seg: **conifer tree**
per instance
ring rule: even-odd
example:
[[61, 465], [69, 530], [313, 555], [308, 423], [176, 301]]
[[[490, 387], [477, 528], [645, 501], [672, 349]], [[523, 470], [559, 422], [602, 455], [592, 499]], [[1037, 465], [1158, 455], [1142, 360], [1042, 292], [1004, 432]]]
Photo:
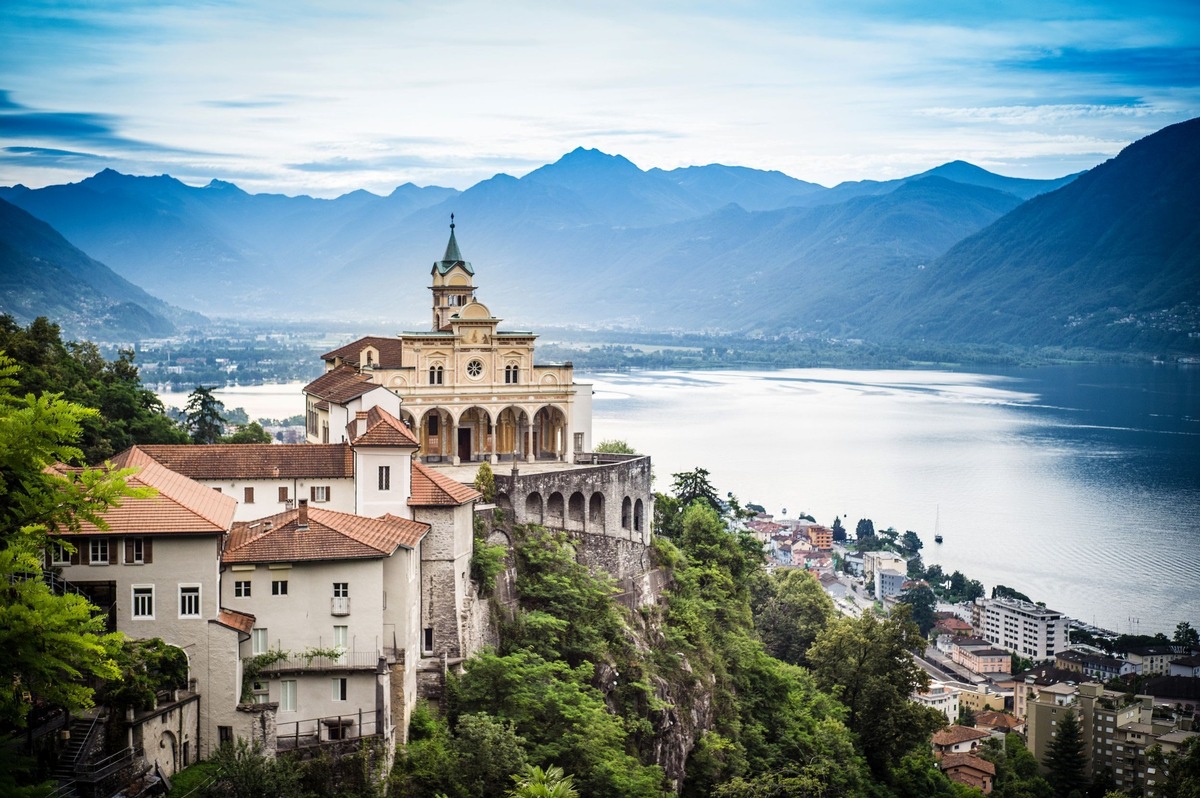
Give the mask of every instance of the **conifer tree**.
[[223, 403], [214, 397], [211, 388], [198, 385], [190, 395], [186, 407], [186, 426], [194, 444], [212, 444], [221, 441], [225, 420], [222, 414], [224, 407]]
[[1087, 759], [1084, 747], [1080, 725], [1073, 710], [1069, 709], [1058, 723], [1044, 763], [1048, 770], [1047, 778], [1053, 788], [1055, 798], [1069, 798], [1074, 794], [1082, 795], [1088, 784], [1085, 774]]

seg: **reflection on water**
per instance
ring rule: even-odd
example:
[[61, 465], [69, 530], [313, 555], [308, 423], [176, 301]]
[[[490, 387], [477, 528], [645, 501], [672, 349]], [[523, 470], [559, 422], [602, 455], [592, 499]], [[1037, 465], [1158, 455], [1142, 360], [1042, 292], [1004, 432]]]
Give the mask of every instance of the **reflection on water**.
[[[1007, 584], [1076, 617], [1124, 632], [1172, 632], [1177, 621], [1200, 623], [1200, 592], [1195, 583], [1200, 557], [1200, 369], [1123, 366], [1087, 366], [998, 371], [991, 374], [932, 371], [806, 369], [777, 371], [661, 372], [580, 375], [594, 384], [594, 439], [620, 438], [653, 457], [660, 490], [669, 487], [671, 473], [707, 467], [716, 486], [779, 513], [807, 511], [827, 525], [839, 514], [852, 530], [859, 518], [872, 518], [877, 526], [916, 530], [926, 544], [922, 557], [992, 585]], [[229, 408], [244, 406], [252, 417], [284, 417], [304, 413], [300, 383], [221, 390], [215, 393]], [[187, 394], [162, 395], [165, 403], [183, 407]], [[943, 545], [932, 543], [939, 506]]]
[[[1074, 616], [1122, 631], [1173, 631], [1176, 621], [1200, 621], [1200, 594], [1193, 581], [1200, 562], [1200, 429], [1200, 395], [1196, 370], [1120, 366], [1049, 368], [988, 374], [923, 371], [848, 371], [825, 369], [683, 373], [595, 374], [595, 438], [622, 438], [654, 456], [660, 489], [667, 487], [671, 473], [702, 466], [710, 470], [715, 486], [778, 511], [808, 511], [827, 525], [839, 514], [851, 529], [859, 518], [918, 532], [926, 542], [924, 561], [963, 571], [988, 585], [1007, 584]], [[943, 545], [933, 544], [933, 528], [939, 505]]]

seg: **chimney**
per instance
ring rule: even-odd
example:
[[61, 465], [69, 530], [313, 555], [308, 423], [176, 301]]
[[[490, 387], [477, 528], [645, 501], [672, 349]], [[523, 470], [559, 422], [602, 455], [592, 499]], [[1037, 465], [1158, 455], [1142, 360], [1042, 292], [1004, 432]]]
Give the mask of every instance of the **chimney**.
[[298, 503], [298, 508], [297, 531], [306, 531], [308, 528], [308, 499], [300, 499]]
[[355, 418], [356, 425], [355, 432], [356, 437], [364, 435], [367, 429], [367, 421], [368, 411], [356, 411]]

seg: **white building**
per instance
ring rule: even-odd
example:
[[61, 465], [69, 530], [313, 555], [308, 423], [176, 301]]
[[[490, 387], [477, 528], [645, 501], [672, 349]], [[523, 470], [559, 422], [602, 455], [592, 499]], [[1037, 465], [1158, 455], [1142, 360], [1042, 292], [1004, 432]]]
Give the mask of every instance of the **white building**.
[[973, 608], [973, 623], [980, 635], [994, 645], [1035, 661], [1050, 659], [1067, 648], [1070, 619], [1061, 613], [1036, 604], [1009, 598], [979, 598]]

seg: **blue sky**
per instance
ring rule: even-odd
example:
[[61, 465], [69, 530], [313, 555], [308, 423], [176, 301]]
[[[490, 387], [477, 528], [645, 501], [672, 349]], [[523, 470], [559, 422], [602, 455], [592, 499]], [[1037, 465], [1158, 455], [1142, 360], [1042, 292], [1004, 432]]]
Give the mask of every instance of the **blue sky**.
[[37, 186], [74, 181], [107, 167], [135, 174], [167, 173], [193, 184], [223, 178], [251, 190], [332, 196], [362, 187], [382, 194], [405, 182], [463, 188], [501, 171], [519, 176], [581, 145], [624, 155], [642, 168], [722, 163], [772, 169], [830, 186], [844, 180], [897, 178], [959, 158], [1010, 176], [1054, 177], [1094, 166], [1132, 141], [1172, 123], [1200, 115], [1200, 3], [1192, 2], [752, 2], [554, 2], [264, 1], [104, 2], [4, 0], [0, 5], [0, 183]]

